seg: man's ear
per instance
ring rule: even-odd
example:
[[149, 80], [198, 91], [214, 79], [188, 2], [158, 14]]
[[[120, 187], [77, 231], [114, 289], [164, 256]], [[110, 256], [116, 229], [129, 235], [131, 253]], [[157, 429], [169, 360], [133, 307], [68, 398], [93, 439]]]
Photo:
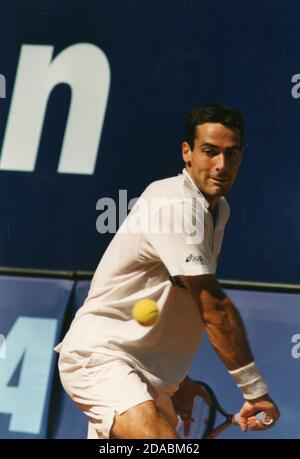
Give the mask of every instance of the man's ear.
[[191, 163], [192, 153], [190, 146], [185, 140], [182, 144], [182, 157], [184, 162], [187, 166], [191, 167]]

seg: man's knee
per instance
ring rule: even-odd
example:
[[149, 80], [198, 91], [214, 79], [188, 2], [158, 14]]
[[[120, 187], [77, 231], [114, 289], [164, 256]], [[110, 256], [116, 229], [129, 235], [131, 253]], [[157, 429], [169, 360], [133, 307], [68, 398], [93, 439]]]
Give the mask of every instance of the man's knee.
[[110, 438], [121, 439], [171, 439], [178, 438], [176, 431], [171, 427], [167, 420], [159, 411], [154, 402], [149, 400], [142, 403], [131, 408], [121, 415], [116, 414], [113, 426], [111, 427]]

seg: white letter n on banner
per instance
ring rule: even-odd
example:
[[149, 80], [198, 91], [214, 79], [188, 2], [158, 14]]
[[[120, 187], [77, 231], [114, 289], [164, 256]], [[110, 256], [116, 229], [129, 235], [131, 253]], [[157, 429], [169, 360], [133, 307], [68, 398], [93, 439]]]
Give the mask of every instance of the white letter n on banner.
[[71, 101], [58, 168], [58, 172], [62, 173], [83, 174], [93, 174], [97, 157], [99, 145], [110, 86], [110, 69], [108, 61], [102, 50], [92, 44], [80, 43], [66, 48], [52, 60], [54, 47], [41, 45], [22, 45], [12, 99], [4, 139], [0, 164], [0, 170], [34, 171], [48, 100], [50, 95], [55, 86], [62, 83], [68, 84], [71, 89]]

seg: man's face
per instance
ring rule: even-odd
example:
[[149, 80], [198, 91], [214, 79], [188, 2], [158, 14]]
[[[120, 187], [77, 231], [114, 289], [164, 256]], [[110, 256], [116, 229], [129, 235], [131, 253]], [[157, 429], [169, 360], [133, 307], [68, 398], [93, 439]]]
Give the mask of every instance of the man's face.
[[220, 197], [226, 194], [231, 188], [235, 181], [240, 164], [242, 155], [242, 151], [239, 131], [235, 129], [230, 129], [219, 123], [207, 123], [197, 126], [193, 151], [187, 142], [183, 142], [182, 147], [183, 158], [187, 169], [197, 185], [211, 205], [214, 206]]

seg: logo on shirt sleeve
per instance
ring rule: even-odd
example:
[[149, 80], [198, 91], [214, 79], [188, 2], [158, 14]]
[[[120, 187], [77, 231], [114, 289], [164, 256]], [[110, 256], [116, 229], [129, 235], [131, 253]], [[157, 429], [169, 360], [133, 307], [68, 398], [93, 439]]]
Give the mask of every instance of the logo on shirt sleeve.
[[194, 263], [200, 264], [203, 263], [203, 257], [200, 255], [194, 256], [191, 254], [189, 255], [188, 255], [186, 259], [186, 263], [190, 262], [191, 260]]

